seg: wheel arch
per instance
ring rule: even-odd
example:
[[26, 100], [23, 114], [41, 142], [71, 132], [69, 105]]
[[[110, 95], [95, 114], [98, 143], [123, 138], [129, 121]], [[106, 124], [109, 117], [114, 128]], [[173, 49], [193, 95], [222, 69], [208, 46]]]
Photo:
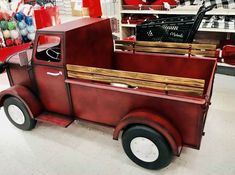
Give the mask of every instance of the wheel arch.
[[37, 116], [41, 113], [43, 108], [41, 103], [31, 91], [26, 87], [19, 85], [15, 85], [5, 90], [0, 93], [0, 106], [1, 108], [4, 104], [5, 99], [6, 99], [9, 97], [15, 97], [19, 99], [26, 107], [31, 117], [31, 118], [35, 118]]
[[179, 156], [181, 152], [182, 146], [182, 141], [181, 136], [175, 127], [168, 121], [162, 116], [154, 112], [147, 110], [136, 110], [127, 114], [119, 123], [116, 127], [113, 134], [113, 139], [118, 140], [121, 131], [124, 130], [124, 131], [132, 126], [137, 125], [143, 125], [151, 128], [158, 132], [164, 136], [168, 142], [173, 152], [173, 154]]

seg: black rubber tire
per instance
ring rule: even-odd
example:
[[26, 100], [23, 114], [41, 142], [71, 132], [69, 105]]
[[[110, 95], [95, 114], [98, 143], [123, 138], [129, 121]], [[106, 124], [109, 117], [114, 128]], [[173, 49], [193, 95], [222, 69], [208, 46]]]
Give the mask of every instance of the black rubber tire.
[[[155, 170], [163, 168], [169, 165], [172, 160], [173, 156], [173, 154], [168, 142], [167, 141], [162, 135], [153, 129], [146, 126], [140, 125], [136, 125], [124, 131], [122, 137], [122, 142], [123, 148], [128, 157], [134, 162], [140, 166], [149, 169]], [[157, 147], [159, 152], [159, 156], [158, 157], [155, 161], [151, 162], [146, 162], [142, 160], [141, 160], [134, 155], [130, 147], [131, 141], [137, 137], [144, 137], [152, 141]]]
[[[6, 115], [8, 119], [13, 125], [22, 130], [28, 131], [33, 129], [34, 127], [35, 129], [35, 126], [37, 122], [37, 121], [31, 118], [28, 111], [23, 102], [21, 102], [18, 98], [14, 97], [8, 97], [4, 102], [4, 110]], [[13, 121], [8, 112], [8, 107], [11, 105], [16, 105], [22, 112], [24, 116], [25, 120], [26, 121], [22, 124], [19, 124]]]

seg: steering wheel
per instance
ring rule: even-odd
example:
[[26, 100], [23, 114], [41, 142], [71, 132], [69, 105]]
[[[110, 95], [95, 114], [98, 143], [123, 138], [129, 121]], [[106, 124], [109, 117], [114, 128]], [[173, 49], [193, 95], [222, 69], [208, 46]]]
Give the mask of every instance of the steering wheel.
[[56, 62], [60, 61], [60, 56], [61, 52], [60, 54], [60, 48], [58, 47], [54, 47], [52, 48], [48, 48], [46, 51], [46, 55], [51, 58], [49, 59], [52, 61], [58, 61]]

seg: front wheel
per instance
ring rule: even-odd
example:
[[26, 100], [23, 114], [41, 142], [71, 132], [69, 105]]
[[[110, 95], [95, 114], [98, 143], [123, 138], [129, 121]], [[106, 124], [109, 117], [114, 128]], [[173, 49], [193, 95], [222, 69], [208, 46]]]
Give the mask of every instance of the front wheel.
[[130, 128], [123, 132], [122, 139], [122, 144], [125, 152], [130, 159], [137, 164], [145, 168], [150, 169], [154, 169], [154, 170], [163, 168], [167, 166], [171, 161], [173, 156], [172, 151], [167, 141], [162, 135], [151, 128], [145, 126], [137, 125], [139, 126], [134, 126]]
[[37, 121], [31, 118], [27, 109], [23, 102], [21, 102], [18, 98], [14, 97], [8, 97], [4, 102], [4, 110], [6, 114], [6, 115], [11, 123], [18, 128], [22, 130], [32, 130], [35, 126]]

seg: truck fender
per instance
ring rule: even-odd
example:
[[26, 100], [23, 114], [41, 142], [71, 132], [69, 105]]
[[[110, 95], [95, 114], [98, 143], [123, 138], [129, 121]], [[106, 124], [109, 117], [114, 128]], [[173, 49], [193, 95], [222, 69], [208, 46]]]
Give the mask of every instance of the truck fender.
[[144, 125], [150, 127], [154, 129], [165, 137], [170, 145], [171, 148], [173, 152], [173, 154], [179, 156], [181, 152], [182, 146], [182, 140], [181, 136], [175, 127], [168, 121], [162, 116], [151, 111], [145, 110], [135, 110], [135, 111], [128, 113], [119, 123], [116, 127], [113, 134], [113, 139], [118, 140], [119, 135], [121, 130], [123, 130], [127, 128], [132, 125]]
[[41, 114], [43, 107], [42, 109], [42, 105], [40, 102], [32, 92], [27, 88], [23, 86], [19, 85], [15, 85], [5, 90], [0, 93], [0, 107], [2, 107], [5, 99], [11, 96], [11, 97], [15, 97], [19, 99], [23, 102], [27, 109], [31, 117], [34, 118]]

